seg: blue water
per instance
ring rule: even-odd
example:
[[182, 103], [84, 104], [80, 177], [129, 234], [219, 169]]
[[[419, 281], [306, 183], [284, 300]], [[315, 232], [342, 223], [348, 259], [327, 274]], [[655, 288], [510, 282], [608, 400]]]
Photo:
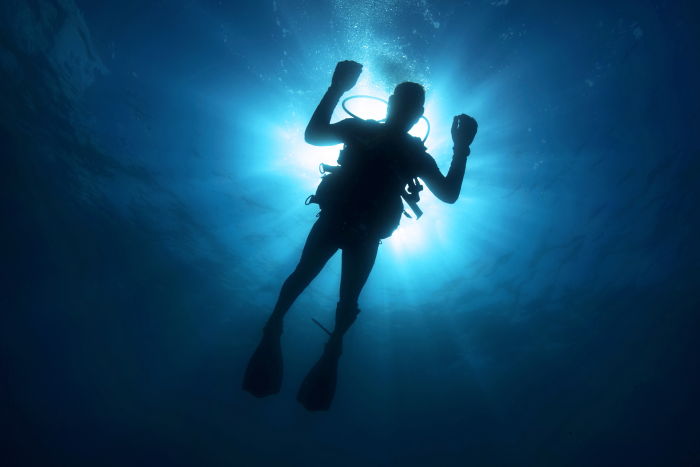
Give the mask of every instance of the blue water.
[[[699, 117], [698, 12], [693, 2], [645, 1], [572, 2], [391, 0], [275, 1], [270, 2], [9, 0], [0, 3], [0, 185], [2, 189], [1, 408], [3, 465], [482, 466], [699, 465], [697, 344], [700, 273], [698, 234]], [[354, 93], [386, 98], [398, 81], [418, 81], [427, 88], [426, 114], [433, 128], [426, 144], [444, 174], [451, 160], [450, 121], [464, 111], [480, 122], [459, 201], [450, 206], [423, 192], [421, 220], [404, 219], [398, 231], [381, 245], [377, 263], [360, 298], [361, 315], [346, 337], [334, 406], [326, 413], [308, 413], [294, 400], [299, 383], [320, 354], [327, 336], [310, 320], [333, 324], [341, 258], [335, 257], [288, 313], [283, 338], [285, 377], [281, 394], [259, 400], [240, 390], [243, 371], [283, 281], [294, 267], [318, 209], [303, 203], [319, 182], [318, 163], [334, 163], [339, 147], [312, 148], [302, 140], [305, 125], [327, 86], [336, 61], [361, 61], [365, 70]]]

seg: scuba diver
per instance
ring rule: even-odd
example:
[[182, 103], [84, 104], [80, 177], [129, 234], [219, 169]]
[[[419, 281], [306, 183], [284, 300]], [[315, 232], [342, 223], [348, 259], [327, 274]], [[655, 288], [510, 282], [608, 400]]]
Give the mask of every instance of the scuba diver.
[[[477, 122], [470, 116], [463, 114], [454, 117], [451, 129], [454, 149], [451, 165], [446, 176], [442, 175], [434, 159], [427, 152], [420, 138], [410, 136], [408, 132], [424, 113], [425, 91], [420, 84], [409, 82], [398, 84], [389, 100], [385, 122], [349, 118], [331, 125], [330, 118], [342, 95], [355, 85], [362, 71], [362, 65], [353, 61], [341, 61], [336, 65], [331, 84], [311, 117], [305, 132], [305, 142], [318, 146], [345, 144], [338, 159], [339, 167], [332, 167], [308, 201], [320, 204], [321, 211], [306, 240], [299, 263], [283, 284], [276, 304], [263, 329], [262, 339], [250, 359], [243, 380], [243, 389], [259, 398], [278, 393], [281, 387], [283, 369], [280, 339], [283, 328], [283, 317], [296, 299], [318, 274], [338, 249], [342, 249], [342, 260], [339, 299], [336, 307], [334, 328], [320, 358], [303, 380], [296, 399], [309, 411], [329, 410], [335, 391], [338, 361], [342, 351], [342, 339], [359, 314], [358, 298], [374, 264], [381, 240], [390, 236], [397, 227], [404, 212], [402, 198], [415, 201], [422, 186], [416, 181], [419, 177], [437, 198], [447, 203], [455, 203], [459, 196], [471, 145], [477, 130]], [[414, 203], [409, 203], [419, 217]]]

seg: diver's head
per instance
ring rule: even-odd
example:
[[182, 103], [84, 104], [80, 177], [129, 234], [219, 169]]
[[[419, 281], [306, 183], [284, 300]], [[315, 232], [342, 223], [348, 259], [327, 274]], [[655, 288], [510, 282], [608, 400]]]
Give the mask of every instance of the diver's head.
[[386, 124], [406, 132], [420, 119], [424, 112], [425, 90], [421, 85], [413, 82], [403, 82], [395, 87], [393, 94], [389, 97]]

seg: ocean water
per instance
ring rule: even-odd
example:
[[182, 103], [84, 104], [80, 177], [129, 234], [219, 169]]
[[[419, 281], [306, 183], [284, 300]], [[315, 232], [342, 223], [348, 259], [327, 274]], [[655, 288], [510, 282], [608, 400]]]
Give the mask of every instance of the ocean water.
[[[698, 7], [691, 1], [538, 2], [521, 0], [141, 1], [5, 0], [0, 5], [0, 176], [2, 191], [2, 285], [0, 329], [2, 465], [150, 466], [672, 466], [699, 465], [697, 336], [700, 305], [700, 254], [697, 246], [699, 183]], [[258, 400], [240, 389], [243, 372], [284, 279], [294, 268], [318, 209], [303, 203], [319, 182], [318, 164], [335, 162], [340, 147], [313, 147], [304, 142], [303, 131], [339, 60], [361, 61], [365, 68], [354, 93], [386, 98], [396, 84], [407, 79], [425, 84], [431, 132], [425, 144], [445, 174], [451, 159], [451, 116], [467, 112], [480, 122], [459, 200], [448, 206], [424, 190], [421, 220], [407, 219], [380, 247], [377, 263], [360, 298], [361, 314], [346, 336], [334, 404], [329, 412], [309, 413], [294, 400], [300, 382], [321, 353], [326, 336], [310, 319], [332, 326], [341, 262], [336, 255], [288, 313], [282, 340], [286, 373], [280, 394]], [[359, 100], [347, 103], [368, 119], [382, 113]], [[339, 107], [333, 119], [347, 117]]]

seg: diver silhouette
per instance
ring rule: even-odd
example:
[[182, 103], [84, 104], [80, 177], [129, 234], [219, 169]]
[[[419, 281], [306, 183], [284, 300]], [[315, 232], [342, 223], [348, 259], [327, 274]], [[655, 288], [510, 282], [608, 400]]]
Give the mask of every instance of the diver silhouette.
[[319, 146], [345, 143], [336, 168], [323, 179], [312, 199], [322, 208], [317, 219], [310, 231], [297, 266], [284, 282], [274, 309], [263, 329], [262, 339], [250, 359], [243, 380], [243, 388], [258, 398], [278, 393], [281, 387], [283, 368], [280, 342], [284, 316], [296, 299], [317, 275], [338, 249], [342, 249], [342, 261], [339, 296], [335, 314], [335, 326], [320, 358], [304, 379], [296, 398], [309, 411], [328, 410], [335, 394], [337, 370], [344, 335], [355, 321], [359, 312], [358, 299], [373, 267], [381, 239], [389, 237], [398, 225], [404, 212], [402, 199], [407, 185], [415, 189], [419, 177], [437, 198], [448, 203], [454, 203], [458, 199], [472, 142], [476, 134], [477, 124], [473, 118], [464, 114], [454, 117], [451, 130], [454, 147], [452, 161], [447, 175], [443, 176], [420, 139], [409, 135], [408, 131], [423, 116], [425, 95], [423, 87], [417, 83], [405, 82], [397, 85], [388, 102], [386, 122], [350, 118], [331, 124], [331, 116], [342, 95], [355, 85], [362, 71], [362, 65], [353, 61], [342, 61], [337, 64], [329, 87], [312, 116], [305, 131], [305, 142]]

